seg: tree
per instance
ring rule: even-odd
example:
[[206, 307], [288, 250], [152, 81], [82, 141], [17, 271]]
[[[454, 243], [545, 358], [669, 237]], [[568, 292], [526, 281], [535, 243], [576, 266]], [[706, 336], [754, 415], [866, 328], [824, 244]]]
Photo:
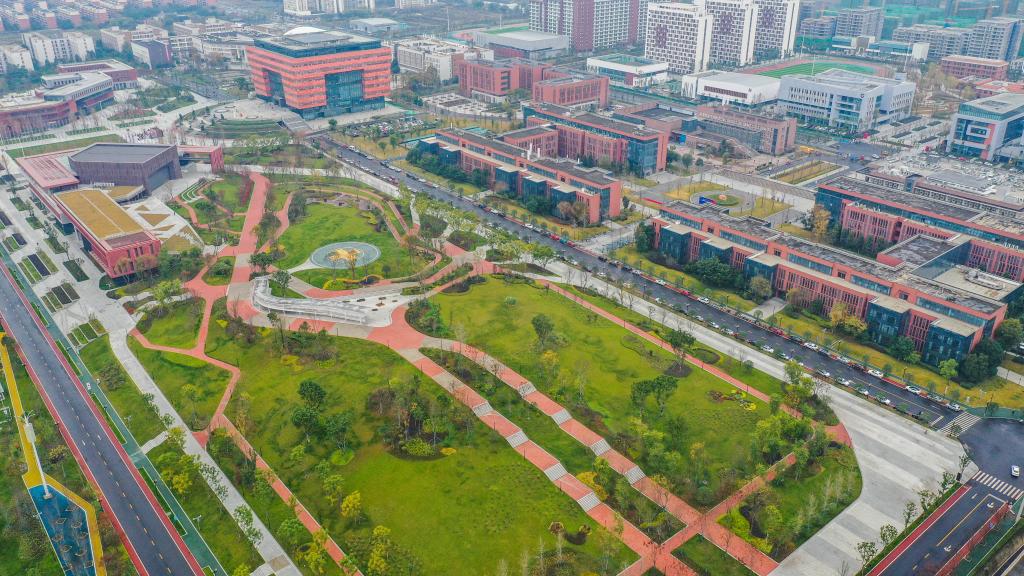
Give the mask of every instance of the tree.
[[696, 341], [695, 337], [691, 333], [678, 330], [671, 330], [666, 337], [666, 340], [672, 347], [677, 357], [677, 365], [682, 367], [689, 352]]
[[304, 525], [296, 518], [292, 517], [284, 520], [279, 527], [278, 534], [291, 549], [295, 549], [298, 545], [304, 541], [308, 532]]
[[899, 534], [898, 530], [891, 524], [884, 524], [880, 530], [880, 538], [883, 550], [895, 541]]
[[1011, 318], [1003, 321], [995, 332], [995, 337], [1005, 349], [1012, 349], [1017, 347], [1024, 338], [1024, 325], [1019, 318]]
[[333, 506], [341, 496], [343, 492], [343, 486], [344, 480], [342, 476], [337, 474], [332, 474], [323, 479], [323, 490], [325, 499], [329, 504]]
[[280, 286], [282, 290], [287, 290], [291, 277], [289, 273], [285, 270], [278, 270], [273, 273], [272, 278], [274, 282]]
[[811, 213], [811, 230], [817, 242], [824, 242], [828, 236], [831, 218], [831, 214], [827, 209], [820, 205], [815, 205]]
[[249, 259], [250, 263], [258, 268], [261, 273], [266, 273], [268, 267], [272, 265], [276, 259], [274, 255], [268, 252], [260, 252], [251, 255]]
[[897, 359], [905, 361], [912, 354], [916, 353], [914, 341], [908, 337], [904, 336], [897, 336], [891, 343], [889, 347], [890, 354]]
[[642, 254], [652, 251], [654, 248], [654, 227], [641, 222], [637, 227], [634, 234], [635, 249]]
[[917, 508], [916, 504], [912, 501], [908, 501], [905, 505], [903, 511], [904, 531], [908, 528], [910, 524], [916, 516], [917, 512]]
[[179, 451], [184, 448], [185, 434], [184, 430], [180, 427], [175, 426], [168, 429], [166, 439], [166, 441], [170, 447], [174, 448]]
[[875, 542], [871, 541], [864, 541], [857, 544], [856, 548], [862, 562], [862, 567], [866, 567], [868, 563], [872, 560], [877, 553], [877, 546]]
[[755, 301], [762, 302], [771, 297], [773, 291], [771, 283], [768, 279], [762, 276], [754, 276], [749, 283], [749, 291], [751, 296]]
[[337, 130], [338, 122], [336, 119], [332, 118], [328, 120], [328, 122], [329, 128], [331, 132], [333, 132]]
[[326, 392], [321, 385], [314, 381], [306, 379], [300, 382], [298, 394], [308, 406], [317, 410], [321, 408], [322, 404], [326, 397]]
[[361, 493], [357, 490], [351, 493], [344, 498], [341, 505], [341, 513], [344, 518], [349, 518], [356, 521], [362, 516], [362, 510]]
[[951, 379], [957, 376], [958, 372], [958, 364], [956, 360], [952, 358], [940, 362], [938, 365], [940, 375], [944, 377], [948, 384]]
[[556, 257], [556, 253], [554, 249], [545, 244], [536, 243], [530, 246], [530, 255], [540, 266], [545, 267], [552, 260]]
[[539, 343], [542, 347], [545, 346], [551, 337], [554, 331], [554, 325], [552, 320], [546, 314], [536, 314], [531, 321], [533, 327], [538, 338]]
[[786, 300], [788, 305], [797, 311], [802, 310], [806, 305], [809, 298], [807, 291], [802, 288], [792, 288], [786, 292]]

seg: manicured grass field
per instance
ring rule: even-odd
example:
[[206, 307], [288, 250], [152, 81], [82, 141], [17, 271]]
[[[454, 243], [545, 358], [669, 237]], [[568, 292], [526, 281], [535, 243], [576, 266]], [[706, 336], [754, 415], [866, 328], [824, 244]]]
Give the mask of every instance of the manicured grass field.
[[[109, 343], [109, 336], [104, 335], [80, 349], [79, 353], [82, 360], [103, 389], [106, 396], [125, 422], [135, 439], [141, 445], [156, 436], [165, 429], [159, 418], [125, 370], [118, 359], [114, 356]], [[111, 385], [111, 379], [115, 379], [118, 383], [116, 387]]]
[[[673, 361], [670, 354], [629, 333], [623, 328], [568, 302], [564, 297], [527, 284], [508, 284], [492, 276], [486, 283], [473, 286], [468, 292], [459, 294], [440, 294], [431, 299], [440, 307], [440, 316], [449, 325], [466, 331], [468, 342], [490, 353], [532, 381], [538, 388], [552, 395], [599, 433], [612, 440], [612, 434], [632, 430], [631, 417], [636, 413], [630, 398], [632, 383], [661, 375]], [[685, 430], [678, 435], [681, 445], [688, 446], [699, 441], [705, 445], [711, 469], [718, 470], [732, 466], [749, 455], [749, 439], [756, 422], [768, 414], [767, 405], [754, 402], [755, 411], [747, 410], [732, 402], [717, 403], [708, 396], [711, 391], [733, 393], [733, 387], [697, 368], [680, 380], [678, 390], [668, 399], [664, 421], [676, 417], [686, 422]], [[559, 372], [553, 377], [537, 362], [536, 337], [531, 321], [537, 314], [544, 314], [553, 321], [555, 331], [565, 336], [566, 344], [557, 349]], [[573, 399], [577, 397], [577, 385], [583, 388], [583, 396], [594, 417], [589, 422]], [[652, 425], [656, 430], [663, 421]]]
[[781, 201], [759, 196], [755, 201], [753, 209], [732, 213], [733, 216], [740, 217], [751, 216], [757, 218], [764, 218], [792, 207], [790, 205]]
[[827, 70], [836, 68], [853, 72], [870, 75], [875, 75], [875, 69], [871, 67], [832, 61], [821, 61], [812, 63], [808, 62], [794, 65], [785, 68], [757, 73], [759, 75], [777, 78], [789, 75], [806, 74], [817, 74]]
[[774, 176], [774, 179], [786, 183], [796, 185], [813, 179], [838, 169], [840, 166], [829, 162], [819, 161], [814, 161], [809, 163], [787, 170]]
[[139, 324], [139, 328], [149, 341], [154, 344], [183, 349], [189, 349], [195, 345], [202, 316], [202, 303], [191, 300], [186, 300], [166, 305], [166, 310], [160, 311], [150, 310], [145, 317]]
[[[866, 356], [869, 364], [882, 369], [888, 364], [892, 368], [890, 373], [894, 376], [913, 380], [914, 384], [922, 388], [927, 388], [929, 383], [934, 383], [936, 392], [949, 395], [958, 390], [960, 404], [982, 407], [989, 401], [995, 402], [1004, 407], [1013, 408], [1024, 408], [1024, 387], [998, 377], [992, 378], [971, 389], [965, 388], [953, 381], [947, 382], [942, 376], [920, 364], [910, 365], [896, 359], [876, 349], [849, 339], [843, 339], [839, 346], [840, 352], [858, 363], [862, 362]], [[824, 326], [805, 316], [792, 317], [784, 313], [778, 313], [773, 318], [779, 327], [802, 337], [810, 339], [820, 344], [830, 343], [835, 339], [834, 335], [826, 333]]]
[[105, 134], [91, 137], [50, 143], [14, 149], [7, 151], [12, 159], [23, 157], [86, 147], [91, 144], [99, 142], [124, 142], [123, 138], [115, 134]]
[[[426, 264], [422, 258], [400, 245], [380, 220], [380, 215], [375, 212], [361, 211], [355, 206], [342, 207], [323, 204], [313, 204], [308, 207], [308, 215], [299, 222], [291, 225], [280, 238], [279, 243], [284, 249], [285, 255], [276, 265], [282, 269], [288, 269], [303, 263], [317, 248], [333, 242], [348, 241], [359, 241], [374, 245], [381, 250], [380, 259], [355, 270], [356, 279], [374, 273], [385, 278], [402, 277], [413, 274]], [[314, 286], [322, 287], [333, 278], [347, 278], [351, 276], [348, 270], [342, 269], [335, 272], [327, 269], [312, 269], [298, 272], [294, 275]]]
[[689, 201], [694, 194], [707, 192], [712, 193], [727, 190], [727, 186], [708, 181], [696, 181], [676, 188], [666, 193], [667, 197], [680, 200]]
[[242, 177], [237, 174], [225, 174], [222, 179], [210, 185], [210, 192], [214, 193], [219, 199], [221, 204], [231, 212], [234, 213], [244, 212], [248, 206], [248, 202], [243, 202], [240, 196], [242, 185]]
[[174, 407], [193, 430], [200, 430], [206, 427], [216, 408], [230, 377], [229, 372], [186, 355], [149, 350], [145, 348], [134, 339], [130, 337], [129, 346]]
[[[235, 520], [225, 508], [200, 474], [194, 473], [190, 489], [183, 492], [174, 492], [177, 499], [190, 518], [200, 518], [196, 525], [199, 532], [223, 567], [231, 574], [238, 566], [246, 566], [251, 571], [263, 563], [261, 558], [242, 532]], [[177, 463], [184, 453], [179, 449], [165, 442], [148, 453], [149, 457], [165, 479], [179, 471]]]
[[[400, 458], [383, 446], [377, 432], [382, 424], [367, 411], [367, 396], [379, 387], [419, 381], [422, 392], [432, 395], [446, 395], [439, 387], [389, 349], [366, 341], [341, 338], [330, 338], [331, 360], [313, 363], [280, 354], [271, 332], [247, 346], [242, 339], [229, 338], [219, 322], [212, 322], [207, 353], [241, 366], [243, 374], [227, 414], [241, 426], [256, 449], [346, 550], [358, 550], [370, 527], [351, 527], [324, 498], [320, 479], [312, 468], [320, 462], [330, 462], [331, 472], [343, 475], [345, 492], [360, 491], [364, 510], [373, 524], [391, 528], [393, 541], [417, 559], [422, 574], [487, 574], [495, 571], [500, 560], [518, 568], [522, 553], [535, 554], [540, 540], [550, 552], [556, 541], [547, 528], [555, 520], [574, 530], [584, 524], [595, 528], [581, 551], [598, 557], [599, 528], [569, 499], [495, 434], [458, 407], [472, 427], [471, 443], [459, 447], [453, 455], [428, 459]], [[349, 457], [331, 443], [311, 440], [299, 461], [289, 463], [289, 451], [303, 443], [303, 433], [292, 424], [292, 414], [301, 401], [297, 392], [299, 381], [312, 379], [326, 389], [325, 416], [352, 410], [359, 445]], [[613, 574], [634, 557], [617, 543], [613, 546]]]
[[755, 576], [753, 572], [740, 562], [732, 557], [702, 536], [698, 534], [673, 551], [673, 555], [680, 559], [689, 566], [700, 576]]
[[641, 267], [648, 272], [653, 271], [654, 275], [676, 285], [681, 285], [692, 292], [701, 294], [713, 300], [726, 303], [727, 305], [743, 311], [749, 311], [756, 307], [758, 303], [742, 298], [739, 294], [723, 289], [709, 287], [695, 277], [678, 270], [661, 265], [651, 261], [635, 250], [634, 245], [630, 244], [613, 252], [614, 257], [634, 267]]

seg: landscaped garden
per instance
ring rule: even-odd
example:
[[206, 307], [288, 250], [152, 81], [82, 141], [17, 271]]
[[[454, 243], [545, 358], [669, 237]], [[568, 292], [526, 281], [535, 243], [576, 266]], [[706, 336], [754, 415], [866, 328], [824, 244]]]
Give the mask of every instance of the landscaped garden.
[[136, 441], [142, 445], [164, 431], [164, 426], [150, 402], [138, 388], [111, 350], [108, 336], [102, 336], [79, 350], [79, 356], [103, 390], [105, 395], [126, 424]]
[[158, 305], [150, 310], [137, 324], [137, 328], [151, 343], [175, 348], [188, 349], [195, 345], [203, 310], [203, 304], [202, 300], [192, 298], [164, 305]]
[[202, 278], [207, 284], [216, 286], [229, 284], [232, 276], [235, 260], [233, 256], [228, 256], [217, 259], [209, 268]]
[[608, 228], [602, 225], [586, 226], [574, 226], [547, 214], [539, 214], [526, 209], [520, 203], [499, 195], [492, 195], [487, 198], [487, 203], [501, 211], [509, 214], [522, 221], [531, 223], [543, 230], [547, 230], [555, 233], [559, 236], [575, 240], [583, 240], [607, 232]]
[[308, 204], [305, 210], [305, 215], [294, 221], [276, 243], [284, 255], [274, 264], [281, 269], [291, 269], [304, 263], [319, 248], [337, 242], [361, 242], [371, 245], [380, 251], [380, 257], [365, 266], [350, 268], [343, 262], [332, 268], [316, 267], [295, 271], [294, 276], [316, 287], [329, 289], [333, 287], [342, 288], [370, 279], [398, 278], [412, 275], [429, 263], [420, 252], [399, 243], [391, 233], [379, 211], [369, 205], [359, 206], [361, 202], [350, 197], [346, 205], [341, 206], [321, 203]]
[[[381, 574], [481, 574], [519, 567], [524, 555], [531, 566], [544, 565], [544, 574], [579, 573], [615, 574], [635, 557], [585, 515], [582, 510], [473, 415], [394, 352], [370, 342], [311, 333], [257, 330], [228, 315], [222, 303], [217, 304], [207, 347], [209, 355], [240, 366], [242, 375], [227, 414], [259, 453], [342, 547], [364, 569], [374, 557], [386, 553], [387, 563]], [[247, 497], [292, 553], [309, 546], [309, 535], [291, 535], [288, 509], [260, 499], [262, 479], [230, 441], [222, 438], [211, 439], [211, 451]], [[161, 382], [160, 369], [153, 374]]]
[[[565, 407], [587, 426], [610, 441], [621, 452], [635, 458], [648, 474], [663, 474], [674, 492], [702, 507], [710, 506], [733, 490], [760, 465], [776, 461], [793, 444], [810, 435], [810, 425], [779, 413], [770, 415], [768, 406], [689, 364], [682, 364], [669, 353], [593, 313], [571, 304], [562, 296], [525, 281], [491, 277], [463, 292], [442, 293], [410, 310], [410, 320], [419, 330], [438, 335], [465, 334], [465, 340], [508, 364]], [[770, 428], [778, 432], [768, 441], [761, 437], [763, 420], [774, 422]]]
[[134, 338], [128, 338], [129, 347], [154, 380], [177, 411], [192, 430], [201, 430], [207, 426], [222, 396], [231, 375], [227, 371], [192, 357], [181, 354], [151, 350], [144, 347]]
[[673, 555], [680, 559], [695, 571], [700, 576], [754, 576], [754, 573], [743, 564], [698, 534], [673, 551]]

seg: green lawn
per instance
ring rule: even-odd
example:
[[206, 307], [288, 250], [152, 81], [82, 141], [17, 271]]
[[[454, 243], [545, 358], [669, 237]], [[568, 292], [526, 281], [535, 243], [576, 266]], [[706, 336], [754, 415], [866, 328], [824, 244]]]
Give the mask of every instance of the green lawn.
[[[862, 484], [861, 474], [852, 449], [845, 447], [829, 448], [824, 457], [799, 474], [796, 466], [788, 469], [765, 488], [760, 494], [749, 496], [745, 502], [719, 519], [720, 523], [741, 536], [750, 533], [750, 522], [739, 511], [756, 499], [763, 504], [772, 505], [778, 509], [783, 521], [793, 528], [789, 533], [790, 539], [782, 545], [776, 545], [767, 552], [778, 561], [784, 558], [823, 527], [857, 498], [860, 493]], [[792, 524], [797, 517], [803, 521], [797, 525]]]
[[[384, 424], [366, 409], [369, 394], [384, 385], [399, 386], [418, 380], [422, 393], [448, 398], [440, 388], [387, 348], [367, 341], [329, 337], [331, 360], [312, 363], [280, 355], [273, 341], [278, 335], [269, 332], [248, 346], [243, 339], [229, 337], [220, 320], [212, 323], [207, 353], [242, 367], [243, 375], [228, 412], [261, 454], [346, 551], [365, 561], [367, 535], [373, 524], [389, 527], [403, 558], [414, 558], [421, 574], [490, 574], [501, 560], [518, 568], [521, 554], [536, 552], [539, 540], [551, 551], [555, 542], [547, 527], [556, 520], [573, 530], [584, 524], [595, 528], [580, 552], [598, 557], [599, 529], [577, 506], [495, 434], [458, 405], [451, 418], [463, 423], [457, 436], [468, 440], [457, 445], [454, 455], [425, 459], [398, 457], [379, 441], [379, 431]], [[315, 380], [326, 390], [325, 417], [351, 410], [359, 442], [350, 456], [332, 444], [311, 440], [299, 461], [289, 461], [289, 452], [303, 441], [303, 433], [293, 425], [291, 416], [301, 401], [297, 393], [300, 380]], [[344, 477], [344, 493], [359, 490], [370, 525], [350, 525], [323, 496], [322, 482], [312, 468], [323, 461], [331, 464], [331, 471]], [[635, 557], [616, 543], [612, 551], [612, 569], [600, 573], [616, 573]]]
[[[151, 350], [145, 348], [132, 337], [129, 341], [130, 348], [175, 408], [193, 430], [202, 430], [209, 422], [222, 396], [230, 377], [227, 371], [185, 355]], [[190, 399], [189, 392], [193, 393]]]
[[164, 310], [153, 309], [147, 312], [138, 325], [140, 332], [145, 335], [148, 340], [154, 344], [183, 349], [189, 349], [195, 346], [202, 317], [202, 301], [192, 300], [187, 300], [167, 304]]
[[676, 188], [666, 193], [667, 197], [684, 201], [689, 202], [694, 194], [701, 193], [713, 193], [728, 190], [727, 186], [708, 181], [695, 181]]
[[[333, 242], [348, 241], [360, 241], [375, 245], [381, 252], [380, 259], [355, 270], [355, 279], [370, 275], [378, 275], [384, 278], [404, 277], [414, 273], [427, 264], [424, 259], [399, 244], [379, 219], [379, 213], [360, 211], [356, 206], [344, 207], [321, 204], [313, 204], [308, 207], [308, 215], [297, 223], [293, 223], [278, 240], [286, 255], [276, 264], [279, 268], [288, 269], [303, 263], [317, 248]], [[323, 287], [335, 278], [352, 278], [349, 270], [310, 269], [297, 272], [295, 276], [314, 286]]]
[[243, 202], [240, 194], [242, 187], [242, 177], [237, 174], [224, 174], [223, 179], [211, 184], [209, 191], [216, 195], [220, 203], [232, 213], [244, 212], [248, 206], [248, 202]]
[[643, 255], [636, 251], [634, 245], [630, 244], [613, 252], [612, 256], [634, 267], [639, 267], [648, 272], [652, 272], [656, 276], [676, 285], [680, 285], [689, 290], [743, 311], [749, 311], [756, 307], [757, 303], [746, 299], [732, 291], [707, 286], [697, 278], [684, 272], [652, 262]]
[[812, 162], [787, 170], [774, 176], [773, 178], [782, 182], [796, 185], [818, 177], [838, 169], [838, 165], [829, 162], [819, 161], [812, 161]]
[[583, 240], [609, 231], [607, 227], [600, 225], [582, 227], [568, 225], [550, 216], [535, 214], [525, 209], [522, 205], [507, 198], [496, 195], [487, 197], [487, 203], [503, 211], [510, 214], [521, 220], [526, 221], [564, 237], [576, 240]]
[[[942, 376], [921, 364], [909, 365], [874, 348], [849, 339], [842, 339], [837, 348], [844, 355], [857, 362], [863, 362], [866, 356], [868, 363], [880, 369], [890, 364], [892, 376], [910, 379], [919, 387], [926, 388], [933, 382], [936, 392], [944, 393], [948, 396], [957, 391], [960, 404], [982, 407], [989, 401], [997, 402], [1001, 406], [1012, 408], [1024, 408], [1024, 387], [998, 377], [992, 378], [973, 388], [965, 388], [952, 381], [947, 382]], [[778, 313], [773, 317], [776, 325], [806, 339], [810, 339], [820, 344], [832, 344], [836, 337], [825, 325], [803, 315], [792, 317], [785, 313]]]
[[673, 551], [673, 555], [688, 565], [700, 576], [754, 576], [755, 573], [750, 570], [743, 564], [698, 534]]
[[226, 256], [218, 259], [207, 271], [202, 278], [206, 283], [213, 286], [229, 284], [232, 276], [235, 260], [233, 256]]
[[731, 215], [739, 217], [751, 216], [757, 218], [765, 218], [771, 215], [782, 211], [792, 207], [781, 201], [765, 197], [758, 197], [755, 201], [754, 206], [749, 210], [740, 211]]
[[[254, 548], [246, 538], [231, 514], [227, 511], [201, 475], [195, 472], [192, 476], [191, 488], [183, 493], [175, 490], [175, 495], [184, 510], [197, 526], [199, 532], [228, 574], [233, 572], [237, 567], [243, 565], [252, 570], [261, 565], [262, 560]], [[149, 457], [166, 481], [179, 470], [178, 462], [184, 454], [181, 450], [165, 442], [148, 453]]]
[[874, 76], [876, 74], [875, 69], [871, 67], [832, 61], [820, 61], [812, 63], [808, 62], [779, 69], [756, 73], [760, 75], [777, 78], [789, 75], [804, 74], [817, 74], [830, 69], [840, 69]]
[[[440, 318], [455, 330], [465, 330], [467, 341], [500, 359], [564, 405], [587, 425], [614, 443], [616, 434], [633, 433], [636, 410], [631, 401], [631, 387], [634, 382], [654, 378], [669, 368], [673, 361], [670, 354], [629, 333], [623, 328], [566, 301], [564, 297], [524, 283], [508, 284], [494, 277], [462, 294], [439, 294], [430, 300], [440, 307]], [[711, 396], [712, 391], [730, 394], [735, 390], [732, 386], [698, 369], [693, 369], [667, 402], [665, 414], [649, 423], [655, 430], [666, 431], [669, 420], [684, 423], [672, 427], [673, 449], [685, 450], [697, 442], [704, 444], [710, 471], [743, 467], [749, 455], [750, 439], [756, 422], [768, 414], [767, 406], [755, 401], [750, 411], [733, 402], [716, 402]], [[564, 337], [566, 344], [557, 348], [558, 365], [555, 373], [548, 372], [537, 360], [536, 341], [532, 318], [542, 313], [552, 320], [556, 332]], [[578, 400], [581, 387], [585, 403]]]
[[79, 353], [84, 363], [103, 389], [106, 396], [125, 422], [135, 439], [141, 445], [156, 436], [165, 429], [157, 414], [143, 396], [112, 351], [109, 342], [109, 336], [105, 335], [81, 348]]
[[106, 134], [102, 135], [72, 140], [64, 140], [57, 142], [14, 149], [7, 151], [12, 159], [23, 157], [86, 147], [91, 144], [101, 142], [124, 142], [123, 138], [115, 134]]

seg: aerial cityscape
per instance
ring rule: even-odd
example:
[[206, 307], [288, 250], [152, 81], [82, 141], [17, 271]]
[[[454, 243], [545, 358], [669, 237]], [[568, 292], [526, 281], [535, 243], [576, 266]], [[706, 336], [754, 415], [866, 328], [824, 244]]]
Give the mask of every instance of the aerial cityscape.
[[132, 0], [0, 0], [0, 576], [1024, 576], [1024, 4], [1014, 0]]

